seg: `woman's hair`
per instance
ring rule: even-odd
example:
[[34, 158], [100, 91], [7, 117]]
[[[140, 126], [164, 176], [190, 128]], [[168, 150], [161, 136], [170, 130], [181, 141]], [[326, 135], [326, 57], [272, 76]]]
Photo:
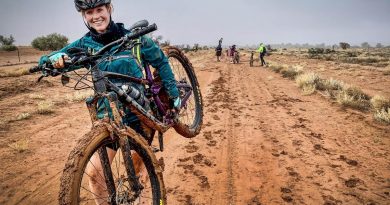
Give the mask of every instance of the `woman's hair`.
[[[111, 3], [103, 5], [106, 7], [110, 14], [112, 14], [113, 10], [114, 12], [114, 8], [112, 4], [113, 3]], [[80, 11], [83, 16], [85, 15], [85, 10], [82, 10]]]

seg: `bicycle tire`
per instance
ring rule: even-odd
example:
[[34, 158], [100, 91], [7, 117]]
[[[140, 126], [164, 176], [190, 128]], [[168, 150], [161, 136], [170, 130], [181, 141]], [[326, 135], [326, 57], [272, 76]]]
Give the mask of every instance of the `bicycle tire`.
[[[80, 190], [86, 188], [82, 186], [84, 172], [90, 159], [100, 146], [108, 142], [113, 143], [106, 125], [98, 125], [80, 139], [75, 147], [72, 151], [69, 156], [62, 175], [59, 196], [59, 204], [64, 205], [73, 205], [80, 204]], [[166, 193], [163, 181], [162, 170], [151, 149], [147, 146], [147, 142], [137, 133], [131, 129], [127, 129], [130, 137], [128, 137], [131, 150], [136, 152], [141, 158], [146, 168], [149, 177], [153, 199], [151, 204], [156, 205], [166, 204]], [[88, 200], [94, 200], [93, 198]]]
[[[203, 120], [203, 106], [202, 97], [198, 81], [192, 65], [189, 60], [180, 49], [172, 46], [168, 46], [165, 51], [171, 65], [172, 64], [172, 60], [176, 60], [180, 63], [182, 68], [184, 68], [186, 76], [190, 82], [193, 92], [191, 96], [193, 96], [194, 104], [195, 104], [193, 109], [195, 113], [192, 122], [185, 122], [183, 115], [183, 113], [187, 111], [185, 109], [191, 110], [193, 108], [189, 107], [182, 109], [177, 122], [174, 126], [175, 131], [184, 137], [188, 138], [192, 138], [196, 136], [200, 131], [202, 126]], [[175, 68], [172, 68], [176, 79], [178, 82], [178, 74], [175, 70]]]

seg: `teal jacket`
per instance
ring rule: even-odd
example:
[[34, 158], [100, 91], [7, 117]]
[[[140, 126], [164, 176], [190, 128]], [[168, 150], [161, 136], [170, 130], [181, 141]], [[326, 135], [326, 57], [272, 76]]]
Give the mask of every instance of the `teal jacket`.
[[[160, 48], [150, 37], [142, 36], [140, 40], [142, 44], [141, 45], [140, 52], [142, 59], [142, 63], [148, 63], [155, 68], [156, 68], [162, 80], [163, 86], [171, 99], [179, 96], [179, 92], [176, 86], [176, 81], [173, 73], [167, 58]], [[123, 74], [139, 78], [143, 77], [143, 72], [137, 61], [137, 54], [132, 55], [132, 51], [122, 51], [114, 54], [113, 58], [107, 61], [103, 62], [98, 66], [100, 70]], [[67, 53], [68, 48], [75, 47], [83, 48], [92, 53], [96, 52], [101, 49], [104, 45], [94, 40], [89, 33], [58, 51], [52, 53], [47, 56], [41, 56], [40, 64], [48, 61], [48, 57], [60, 52]], [[131, 32], [123, 28], [123, 24], [118, 24], [125, 33], [129, 33]], [[111, 79], [109, 80], [115, 83], [124, 83], [115, 79]], [[144, 90], [142, 85], [132, 85], [135, 86], [140, 90]], [[129, 116], [130, 117], [129, 121], [134, 121], [135, 114], [133, 117]], [[99, 110], [103, 110], [105, 108], [99, 105]], [[112, 50], [116, 48], [113, 46]]]

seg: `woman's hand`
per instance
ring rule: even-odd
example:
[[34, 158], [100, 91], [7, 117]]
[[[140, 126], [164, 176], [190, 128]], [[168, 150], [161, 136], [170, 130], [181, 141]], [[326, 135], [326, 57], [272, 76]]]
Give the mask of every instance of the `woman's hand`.
[[53, 67], [59, 69], [59, 68], [63, 68], [64, 66], [64, 60], [65, 60], [69, 59], [68, 55], [65, 53], [58, 53], [56, 54], [55, 54], [49, 57], [50, 62], [52, 63]]

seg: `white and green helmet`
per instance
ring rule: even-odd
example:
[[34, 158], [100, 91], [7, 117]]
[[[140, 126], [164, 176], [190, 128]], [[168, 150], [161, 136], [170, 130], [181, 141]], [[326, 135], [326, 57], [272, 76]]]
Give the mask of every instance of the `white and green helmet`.
[[74, 0], [75, 6], [77, 10], [77, 11], [81, 12], [80, 11], [94, 8], [103, 5], [112, 3], [111, 2], [111, 0]]

